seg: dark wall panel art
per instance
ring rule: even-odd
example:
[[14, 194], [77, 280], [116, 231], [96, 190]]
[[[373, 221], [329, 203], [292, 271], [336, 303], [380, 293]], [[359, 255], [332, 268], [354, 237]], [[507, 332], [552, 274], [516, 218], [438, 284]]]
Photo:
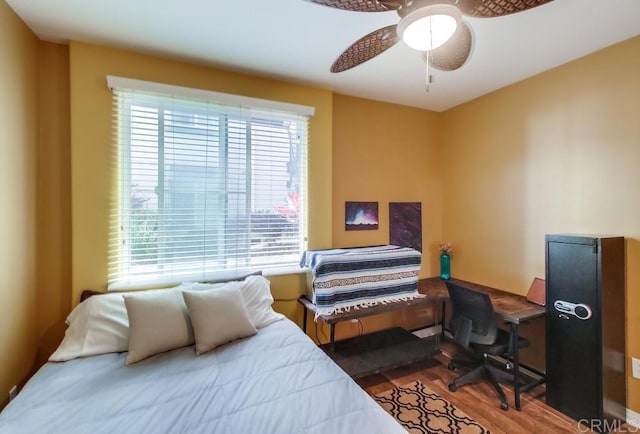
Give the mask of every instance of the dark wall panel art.
[[422, 237], [421, 214], [421, 202], [391, 202], [389, 205], [390, 243], [391, 244], [406, 247], [410, 247], [422, 252]]

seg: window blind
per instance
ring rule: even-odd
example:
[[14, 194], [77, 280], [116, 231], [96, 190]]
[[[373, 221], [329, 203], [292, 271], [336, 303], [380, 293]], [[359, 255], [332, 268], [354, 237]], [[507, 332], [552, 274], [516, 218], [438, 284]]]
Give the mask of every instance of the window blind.
[[113, 92], [113, 119], [115, 144], [118, 154], [118, 200], [112, 216], [110, 240], [109, 289], [222, 278], [234, 273], [297, 266], [302, 252], [306, 249], [307, 157], [308, 126], [311, 110], [307, 107], [216, 93], [134, 80], [109, 78], [109, 85]]

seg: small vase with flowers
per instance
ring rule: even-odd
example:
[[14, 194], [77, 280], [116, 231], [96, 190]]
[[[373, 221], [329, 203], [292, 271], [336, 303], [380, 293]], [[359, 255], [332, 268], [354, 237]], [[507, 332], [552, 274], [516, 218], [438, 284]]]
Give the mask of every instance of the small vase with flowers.
[[440, 243], [440, 278], [443, 280], [449, 280], [451, 277], [451, 256], [453, 249], [451, 243]]

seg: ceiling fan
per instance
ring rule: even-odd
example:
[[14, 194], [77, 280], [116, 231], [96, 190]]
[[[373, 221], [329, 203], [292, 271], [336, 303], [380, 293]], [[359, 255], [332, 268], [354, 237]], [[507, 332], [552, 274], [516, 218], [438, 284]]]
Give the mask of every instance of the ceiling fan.
[[381, 28], [362, 37], [346, 49], [336, 60], [330, 68], [331, 72], [338, 73], [354, 67], [382, 53], [402, 40], [410, 47], [422, 52], [427, 65], [442, 71], [452, 71], [461, 67], [470, 55], [473, 37], [469, 25], [462, 20], [462, 15], [480, 18], [499, 17], [527, 10], [554, 0], [305, 0], [309, 2], [343, 10], [362, 12], [383, 12], [395, 10], [400, 18], [399, 23]]

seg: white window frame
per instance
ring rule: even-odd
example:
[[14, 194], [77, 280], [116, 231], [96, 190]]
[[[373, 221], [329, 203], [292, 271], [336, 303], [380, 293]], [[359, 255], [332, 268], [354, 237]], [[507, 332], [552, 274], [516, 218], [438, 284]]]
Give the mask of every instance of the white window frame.
[[[113, 202], [118, 206], [113, 211], [112, 229], [110, 239], [109, 289], [115, 290], [136, 287], [144, 287], [173, 284], [185, 281], [200, 281], [222, 279], [259, 270], [269, 274], [287, 273], [298, 269], [297, 264], [300, 254], [306, 249], [307, 233], [307, 189], [307, 175], [308, 121], [315, 111], [313, 107], [234, 95], [118, 77], [107, 76], [108, 87], [114, 91], [114, 120], [117, 132], [113, 135], [118, 155], [118, 190], [119, 200]], [[249, 119], [254, 125], [260, 117], [267, 119], [270, 115], [275, 119], [280, 119], [280, 115], [303, 119], [304, 129], [296, 136], [301, 142], [301, 167], [304, 171], [301, 178], [303, 191], [299, 193], [298, 227], [300, 232], [299, 246], [297, 255], [291, 255], [291, 260], [285, 264], [271, 263], [268, 257], [262, 259], [263, 263], [249, 261], [225, 264], [224, 270], [208, 271], [205, 257], [200, 271], [190, 270], [183, 272], [173, 263], [169, 271], [157, 269], [149, 274], [139, 274], [140, 268], [133, 270], [128, 241], [129, 237], [128, 226], [123, 219], [130, 219], [131, 168], [129, 156], [131, 153], [126, 135], [131, 133], [120, 134], [123, 130], [128, 131], [126, 123], [130, 116], [126, 111], [126, 104], [121, 103], [118, 95], [122, 92], [140, 92], [157, 95], [160, 102], [166, 97], [200, 101], [204, 104], [211, 103], [229, 110], [230, 116], [238, 122]], [[249, 163], [252, 140], [248, 132], [247, 163]], [[250, 195], [252, 190], [250, 179], [246, 179], [247, 188], [246, 194]], [[165, 166], [159, 160], [157, 168], [160, 173]], [[230, 191], [225, 187], [225, 198]], [[158, 188], [162, 188], [162, 183], [158, 182]], [[164, 197], [161, 191], [157, 197]]]

